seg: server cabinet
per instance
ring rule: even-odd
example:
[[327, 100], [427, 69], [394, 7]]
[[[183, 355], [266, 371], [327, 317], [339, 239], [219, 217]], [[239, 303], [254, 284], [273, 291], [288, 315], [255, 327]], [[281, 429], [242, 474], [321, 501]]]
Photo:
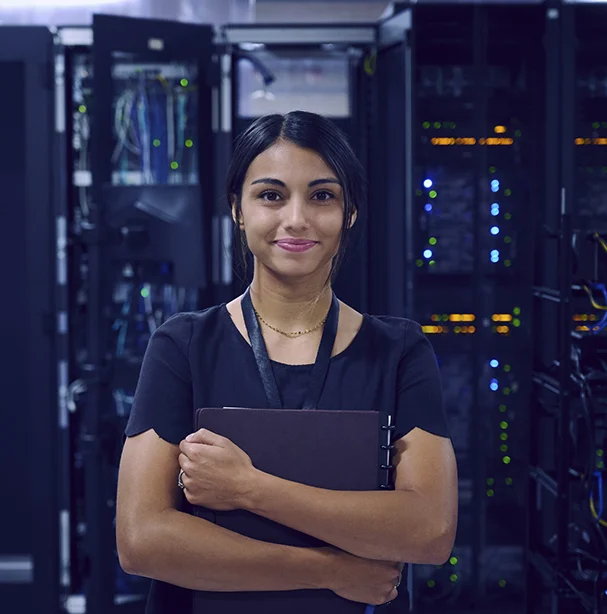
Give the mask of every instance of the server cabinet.
[[85, 608], [87, 612], [140, 611], [147, 592], [147, 580], [126, 575], [118, 564], [115, 535], [115, 504], [117, 472], [124, 431], [148, 340], [159, 325], [174, 313], [212, 305], [212, 209], [214, 170], [211, 102], [215, 80], [212, 27], [95, 15], [92, 30], [63, 30], [66, 76], [66, 115], [69, 149], [65, 160], [70, 181], [69, 220], [74, 331], [71, 371], [73, 397], [71, 424], [74, 463], [71, 469], [71, 551], [73, 562], [66, 606], [70, 612]]
[[[545, 15], [542, 7], [521, 5], [419, 4], [412, 9], [411, 65], [412, 127], [404, 216], [407, 272], [402, 276], [408, 315], [422, 324], [435, 349], [442, 373], [447, 410], [459, 467], [460, 516], [456, 546], [447, 564], [437, 568], [415, 566], [414, 605], [416, 612], [445, 607], [481, 607], [496, 600], [519, 608], [524, 590], [524, 523], [526, 492], [528, 394], [531, 376], [530, 355], [530, 302], [532, 278], [532, 216], [544, 183], [542, 161], [544, 96], [544, 55], [542, 45]], [[393, 129], [404, 124], [395, 111], [388, 122]]]
[[5, 490], [0, 514], [3, 529], [0, 533], [0, 602], [4, 611], [57, 613], [59, 606], [58, 438], [66, 416], [59, 414], [57, 340], [65, 331], [60, 317], [55, 318], [54, 268], [56, 240], [55, 223], [56, 185], [54, 121], [53, 39], [47, 28], [5, 27], [0, 34], [0, 75], [3, 85], [0, 119], [2, 142], [0, 153], [0, 253], [4, 264], [2, 298], [0, 302], [0, 335], [4, 358], [0, 376], [2, 399], [0, 405], [3, 422], [0, 438], [2, 484]]

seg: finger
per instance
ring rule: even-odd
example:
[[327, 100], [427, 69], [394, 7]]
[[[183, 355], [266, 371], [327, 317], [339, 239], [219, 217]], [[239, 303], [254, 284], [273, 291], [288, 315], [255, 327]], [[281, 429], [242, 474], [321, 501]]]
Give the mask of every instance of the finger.
[[187, 455], [183, 453], [181, 453], [178, 458], [179, 463], [181, 470], [182, 468], [185, 472], [186, 467], [186, 463], [187, 465], [189, 463], [189, 459]]
[[394, 601], [398, 596], [398, 590], [397, 588], [393, 588], [387, 597], [386, 603]]
[[200, 429], [200, 430], [187, 436], [185, 440], [189, 443], [196, 443], [224, 447], [225, 442], [229, 440], [215, 433], [206, 429]]

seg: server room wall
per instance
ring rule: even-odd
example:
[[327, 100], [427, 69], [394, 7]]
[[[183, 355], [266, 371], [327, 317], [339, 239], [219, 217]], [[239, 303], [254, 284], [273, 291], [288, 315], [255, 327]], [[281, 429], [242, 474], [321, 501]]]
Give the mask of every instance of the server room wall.
[[117, 467], [141, 362], [151, 334], [172, 314], [230, 300], [247, 285], [222, 188], [233, 139], [260, 115], [300, 108], [327, 114], [345, 131], [369, 175], [367, 228], [358, 237], [336, 285], [340, 297], [362, 311], [410, 317], [421, 324], [436, 353], [442, 375], [446, 408], [459, 470], [459, 525], [455, 547], [445, 566], [413, 566], [408, 580], [414, 613], [582, 614], [607, 612], [607, 542], [603, 490], [605, 435], [607, 220], [604, 194], [607, 180], [607, 6], [554, 1], [546, 3], [497, 4], [420, 2], [400, 6], [386, 23], [296, 27], [283, 24], [232, 26], [215, 33], [210, 26], [100, 15], [83, 31], [0, 27], [0, 78], [11, 87], [0, 100], [0, 254], [5, 265], [0, 324], [5, 360], [0, 370], [1, 407], [0, 468], [5, 493], [0, 510], [0, 612], [27, 614], [142, 612], [149, 580], [126, 574], [118, 564], [114, 534]]

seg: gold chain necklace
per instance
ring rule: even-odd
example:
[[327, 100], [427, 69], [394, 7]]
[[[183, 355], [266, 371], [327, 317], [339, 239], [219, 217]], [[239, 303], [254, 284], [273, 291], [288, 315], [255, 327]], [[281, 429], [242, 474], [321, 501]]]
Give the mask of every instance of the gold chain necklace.
[[290, 332], [281, 330], [273, 326], [263, 319], [254, 307], [254, 310], [257, 318], [265, 325], [269, 328], [278, 333], [284, 336], [291, 338], [295, 338], [315, 331], [322, 327], [326, 322], [328, 318], [328, 314], [320, 323], [315, 326], [311, 328], [300, 331]]

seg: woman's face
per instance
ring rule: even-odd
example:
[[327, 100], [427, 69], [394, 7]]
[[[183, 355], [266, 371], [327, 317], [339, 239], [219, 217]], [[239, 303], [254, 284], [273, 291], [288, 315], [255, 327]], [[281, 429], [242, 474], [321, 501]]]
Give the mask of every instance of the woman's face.
[[289, 142], [279, 141], [254, 159], [249, 168], [243, 185], [240, 222], [245, 231], [248, 245], [258, 263], [280, 277], [303, 277], [322, 272], [324, 276], [328, 275], [332, 260], [337, 255], [341, 235], [344, 211], [343, 190], [334, 172], [315, 151], [301, 148]]

